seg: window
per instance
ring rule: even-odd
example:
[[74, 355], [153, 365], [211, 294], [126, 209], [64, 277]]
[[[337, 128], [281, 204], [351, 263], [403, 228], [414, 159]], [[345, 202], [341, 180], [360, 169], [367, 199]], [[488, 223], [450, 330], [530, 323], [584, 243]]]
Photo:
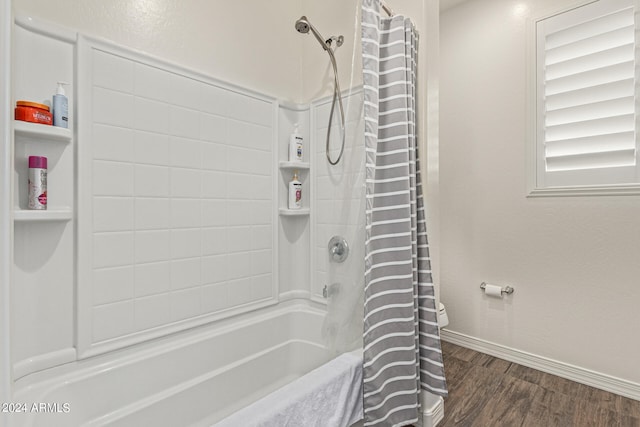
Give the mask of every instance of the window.
[[637, 113], [638, 92], [637, 83], [636, 13], [635, 0], [600, 0], [535, 22], [536, 65], [535, 178], [532, 194], [562, 194], [569, 191], [602, 193], [610, 191], [640, 193], [640, 165], [638, 160]]

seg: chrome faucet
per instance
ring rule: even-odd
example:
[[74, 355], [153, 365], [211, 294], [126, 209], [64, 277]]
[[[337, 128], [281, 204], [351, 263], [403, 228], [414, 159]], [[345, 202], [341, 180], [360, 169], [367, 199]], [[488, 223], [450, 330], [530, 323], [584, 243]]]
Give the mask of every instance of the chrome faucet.
[[325, 284], [323, 288], [322, 294], [324, 298], [338, 294], [340, 289], [340, 285], [339, 283], [335, 283], [331, 285], [329, 285], [329, 286]]

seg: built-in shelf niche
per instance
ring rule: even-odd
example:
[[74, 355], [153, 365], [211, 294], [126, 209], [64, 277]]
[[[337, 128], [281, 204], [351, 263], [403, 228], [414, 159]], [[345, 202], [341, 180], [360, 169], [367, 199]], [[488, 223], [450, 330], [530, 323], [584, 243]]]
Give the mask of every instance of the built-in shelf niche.
[[[298, 171], [300, 174], [299, 179], [304, 182], [305, 176], [310, 170], [310, 162], [290, 161], [279, 161], [279, 168], [283, 176], [284, 180], [287, 184], [293, 171]], [[298, 209], [290, 209], [286, 207], [281, 207], [279, 210], [279, 215], [283, 217], [302, 217], [309, 216], [310, 212], [309, 206]], [[303, 192], [303, 202], [308, 205], [307, 191]], [[288, 194], [288, 186], [285, 186], [285, 194]]]
[[72, 133], [69, 129], [53, 126], [16, 120], [14, 123], [14, 130], [16, 139], [23, 138], [27, 138], [41, 141], [43, 143], [56, 142], [70, 143], [72, 138]]
[[281, 170], [309, 170], [310, 168], [310, 163], [308, 162], [286, 161], [280, 161], [279, 165]]
[[[75, 145], [74, 122], [75, 88], [72, 84], [67, 90], [69, 105], [69, 128], [65, 128], [16, 120], [12, 122], [13, 138], [12, 178], [13, 196], [13, 267], [11, 272], [12, 320], [12, 355], [14, 379], [18, 379], [28, 374], [75, 360], [74, 325], [75, 282], [74, 278], [75, 230]], [[12, 82], [13, 106], [18, 99], [45, 103], [55, 92], [57, 81], [75, 82], [75, 50], [76, 33], [42, 23], [36, 19], [16, 17], [12, 32]], [[28, 156], [43, 156], [47, 158], [47, 210], [28, 210]]]
[[311, 213], [309, 208], [293, 209], [284, 208], [280, 208], [278, 213], [282, 216], [291, 217], [303, 216], [307, 216]]
[[14, 221], [18, 222], [37, 221], [70, 221], [73, 217], [73, 211], [69, 209], [34, 210], [25, 210], [19, 209], [14, 211]]
[[[16, 120], [14, 123], [14, 128], [15, 142], [18, 147], [24, 144], [31, 144], [31, 147], [43, 144], [62, 144], [60, 150], [65, 150], [65, 144], [69, 144], [72, 139], [72, 133], [69, 129], [47, 125]], [[35, 221], [70, 221], [73, 217], [73, 212], [70, 207], [60, 206], [43, 210], [33, 210], [23, 209], [17, 205], [14, 210], [14, 221], [20, 222]], [[17, 155], [28, 150], [16, 149]], [[20, 187], [18, 193], [22, 193], [26, 190]], [[24, 175], [24, 171], [19, 171], [18, 175]]]
[[[14, 125], [14, 158], [14, 220], [18, 221], [43, 220], [70, 220], [73, 215], [71, 207], [73, 203], [73, 151], [72, 146], [73, 134], [69, 129], [15, 120]], [[28, 202], [28, 158], [33, 155], [42, 156], [48, 159], [47, 178], [48, 209], [40, 211], [29, 210], [27, 206]]]

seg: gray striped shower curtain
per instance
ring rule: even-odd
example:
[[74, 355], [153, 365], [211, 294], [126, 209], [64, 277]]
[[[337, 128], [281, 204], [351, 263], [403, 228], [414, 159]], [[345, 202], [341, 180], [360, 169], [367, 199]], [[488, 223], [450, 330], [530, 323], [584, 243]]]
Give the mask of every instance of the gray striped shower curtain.
[[366, 164], [366, 231], [364, 337], [364, 396], [365, 426], [403, 426], [418, 422], [421, 389], [446, 397], [447, 391], [440, 342], [419, 169], [416, 121], [417, 34], [410, 20], [402, 16], [382, 18], [378, 0], [362, 0], [362, 31]]

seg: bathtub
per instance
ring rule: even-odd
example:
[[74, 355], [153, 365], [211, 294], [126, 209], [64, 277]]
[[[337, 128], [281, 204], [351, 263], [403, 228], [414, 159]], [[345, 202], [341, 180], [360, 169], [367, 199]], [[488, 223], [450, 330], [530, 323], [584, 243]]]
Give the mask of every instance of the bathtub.
[[302, 304], [282, 304], [278, 307], [247, 316], [133, 348], [69, 364], [31, 375], [19, 380], [13, 402], [26, 408], [26, 413], [14, 413], [9, 417], [10, 427], [103, 426], [152, 426], [156, 427], [211, 426], [241, 410], [259, 402], [288, 384], [300, 384], [306, 373], [320, 369], [332, 359], [329, 352], [322, 344], [320, 332], [325, 312]]

